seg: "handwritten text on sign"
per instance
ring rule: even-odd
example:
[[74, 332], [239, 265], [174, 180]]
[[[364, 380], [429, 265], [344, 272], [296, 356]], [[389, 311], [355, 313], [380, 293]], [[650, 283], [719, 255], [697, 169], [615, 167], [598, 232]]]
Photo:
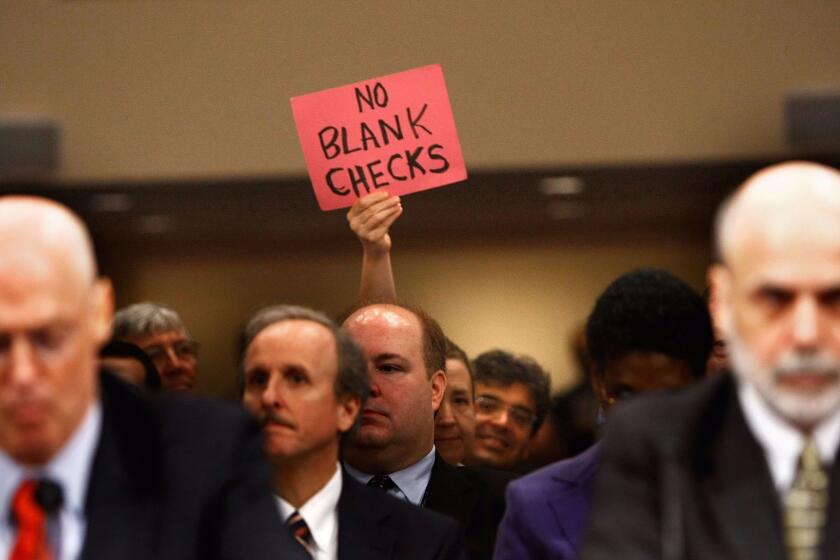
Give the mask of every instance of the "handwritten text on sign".
[[441, 67], [435, 64], [350, 85], [292, 98], [291, 105], [308, 170], [319, 205], [323, 211], [351, 206], [358, 197], [385, 187], [392, 194], [402, 195], [441, 186], [466, 179], [466, 171]]

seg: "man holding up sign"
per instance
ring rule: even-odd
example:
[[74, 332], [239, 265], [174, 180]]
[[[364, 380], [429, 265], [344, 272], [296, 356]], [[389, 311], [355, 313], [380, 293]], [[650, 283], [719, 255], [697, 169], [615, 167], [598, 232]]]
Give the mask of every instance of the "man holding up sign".
[[351, 206], [355, 200], [386, 186], [392, 194], [404, 194], [433, 188], [466, 179], [466, 172], [441, 67], [436, 64], [359, 83], [292, 98], [291, 105], [312, 184], [321, 209], [329, 210]]

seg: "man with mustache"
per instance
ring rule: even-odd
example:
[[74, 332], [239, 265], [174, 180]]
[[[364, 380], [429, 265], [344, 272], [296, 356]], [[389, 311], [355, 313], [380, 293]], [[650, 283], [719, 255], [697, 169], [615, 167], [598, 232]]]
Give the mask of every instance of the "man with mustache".
[[840, 173], [833, 168], [806, 162], [792, 162], [766, 168], [748, 179], [721, 208], [715, 229], [719, 263], [710, 267], [709, 278], [718, 299], [714, 312], [730, 347], [733, 373], [720, 375], [680, 394], [637, 399], [617, 409], [607, 428], [591, 526], [582, 559], [645, 558], [681, 559], [694, 558], [795, 560], [840, 558], [840, 533], [827, 529], [840, 518], [840, 465], [836, 459], [840, 437]]
[[387, 560], [409, 560], [459, 559], [463, 556], [457, 526], [452, 520], [393, 498], [375, 489], [366, 488], [344, 473], [338, 464], [341, 441], [352, 430], [368, 396], [370, 385], [363, 355], [347, 334], [324, 315], [302, 307], [284, 305], [265, 308], [252, 318], [245, 330], [245, 347], [242, 365], [242, 401], [247, 410], [262, 424], [265, 437], [265, 453], [272, 467], [273, 483], [281, 516], [297, 539], [315, 560]]
[[393, 304], [372, 304], [356, 309], [344, 322], [345, 327], [364, 352], [371, 379], [371, 395], [363, 410], [359, 429], [349, 440], [345, 450], [345, 465], [349, 473], [361, 482], [384, 490], [406, 501], [444, 513], [459, 521], [472, 559], [491, 558], [498, 524], [504, 511], [503, 490], [507, 477], [470, 468], [450, 466], [436, 453], [434, 417], [444, 397], [446, 382], [446, 340], [438, 324], [422, 310]]

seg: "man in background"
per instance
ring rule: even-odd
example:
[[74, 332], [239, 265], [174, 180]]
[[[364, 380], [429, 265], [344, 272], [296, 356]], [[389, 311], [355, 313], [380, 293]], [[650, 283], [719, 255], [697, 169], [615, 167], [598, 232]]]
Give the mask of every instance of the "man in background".
[[198, 384], [198, 343], [193, 339], [183, 321], [175, 310], [162, 304], [147, 302], [143, 302], [130, 305], [117, 311], [114, 320], [114, 338], [132, 343], [144, 350], [153, 362], [161, 377], [163, 391], [194, 392]]
[[343, 472], [338, 462], [341, 442], [353, 428], [367, 398], [370, 387], [364, 356], [347, 334], [324, 315], [302, 307], [283, 305], [262, 309], [251, 319], [245, 330], [245, 349], [242, 364], [242, 400], [245, 407], [261, 423], [265, 437], [265, 453], [272, 466], [273, 482], [282, 519], [313, 557], [319, 560], [387, 558], [397, 560], [412, 559], [461, 558], [457, 524], [446, 517], [421, 509], [371, 488], [366, 488]]
[[522, 466], [526, 458], [531, 440], [541, 425], [548, 411], [550, 400], [550, 377], [536, 361], [526, 356], [517, 356], [502, 350], [492, 350], [477, 356], [473, 363], [476, 392], [476, 421], [473, 457], [476, 464], [501, 470], [516, 471]]
[[409, 502], [446, 514], [459, 521], [472, 560], [491, 558], [498, 524], [504, 509], [503, 494], [504, 478], [485, 474], [469, 468], [449, 465], [434, 450], [434, 416], [444, 396], [446, 383], [445, 364], [446, 340], [438, 324], [422, 310], [391, 304], [365, 305], [352, 312], [344, 322], [345, 327], [364, 352], [371, 380], [371, 395], [363, 408], [360, 428], [349, 440], [345, 450], [345, 465], [349, 473], [362, 483], [379, 488]]

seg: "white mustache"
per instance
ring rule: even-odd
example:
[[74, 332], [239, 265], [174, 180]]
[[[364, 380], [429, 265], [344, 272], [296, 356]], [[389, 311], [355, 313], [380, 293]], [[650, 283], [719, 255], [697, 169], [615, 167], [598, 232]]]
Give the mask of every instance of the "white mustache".
[[809, 375], [815, 375], [826, 378], [836, 378], [840, 377], [840, 362], [830, 356], [823, 354], [812, 354], [792, 353], [784, 356], [773, 370], [773, 374], [777, 379], [794, 378], [801, 375], [805, 372]]

